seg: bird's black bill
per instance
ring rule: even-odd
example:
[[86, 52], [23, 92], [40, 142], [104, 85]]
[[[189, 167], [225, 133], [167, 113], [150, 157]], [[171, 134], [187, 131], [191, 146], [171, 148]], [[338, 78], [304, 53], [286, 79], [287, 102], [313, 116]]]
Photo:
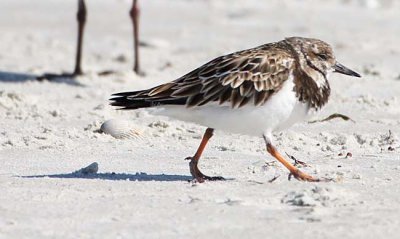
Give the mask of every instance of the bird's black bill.
[[346, 67], [339, 63], [336, 63], [333, 68], [334, 68], [334, 72], [335, 72], [351, 76], [360, 77], [361, 77], [361, 75], [354, 71], [349, 69], [349, 68]]

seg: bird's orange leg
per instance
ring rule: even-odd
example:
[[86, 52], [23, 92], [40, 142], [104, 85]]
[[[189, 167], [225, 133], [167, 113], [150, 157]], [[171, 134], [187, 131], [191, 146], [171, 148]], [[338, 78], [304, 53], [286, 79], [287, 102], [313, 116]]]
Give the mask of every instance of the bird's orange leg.
[[190, 165], [190, 170], [191, 174], [196, 181], [201, 183], [205, 181], [206, 180], [214, 181], [219, 180], [224, 180], [224, 178], [219, 176], [215, 177], [210, 177], [203, 174], [198, 168], [198, 163], [201, 156], [209, 140], [213, 135], [214, 129], [210, 128], [207, 128], [205, 132], [201, 142], [194, 156], [186, 158], [186, 159], [190, 160], [189, 167]]
[[275, 158], [286, 167], [295, 178], [299, 180], [313, 182], [318, 182], [321, 180], [317, 178], [315, 178], [301, 171], [292, 164], [286, 160], [266, 138], [264, 135], [264, 138], [266, 142], [267, 151]]

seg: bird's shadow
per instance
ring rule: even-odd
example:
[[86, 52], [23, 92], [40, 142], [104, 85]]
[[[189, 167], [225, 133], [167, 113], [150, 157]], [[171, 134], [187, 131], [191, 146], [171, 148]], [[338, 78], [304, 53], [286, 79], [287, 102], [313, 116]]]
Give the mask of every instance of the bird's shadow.
[[13, 72], [7, 71], [1, 71], [0, 69], [0, 82], [13, 83], [22, 83], [30, 81], [43, 81], [47, 80], [51, 82], [65, 84], [75, 86], [84, 86], [84, 85], [78, 82], [72, 75], [73, 74], [59, 74], [61, 75], [53, 74], [48, 74], [38, 75], [26, 73]]
[[83, 179], [92, 179], [111, 180], [118, 181], [118, 180], [141, 181], [188, 181], [192, 180], [192, 176], [180, 175], [156, 174], [148, 174], [143, 172], [134, 174], [116, 173], [89, 173], [85, 174], [80, 172], [72, 172], [74, 173], [58, 174], [38, 175], [20, 176], [18, 177], [25, 178], [60, 178]]

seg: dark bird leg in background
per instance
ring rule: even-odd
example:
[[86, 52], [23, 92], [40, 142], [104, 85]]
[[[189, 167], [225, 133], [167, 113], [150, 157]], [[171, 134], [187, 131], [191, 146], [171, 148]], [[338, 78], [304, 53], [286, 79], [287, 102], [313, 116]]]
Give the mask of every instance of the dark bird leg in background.
[[196, 181], [200, 183], [204, 182], [206, 180], [214, 181], [217, 180], [224, 180], [224, 178], [219, 176], [215, 177], [210, 177], [203, 174], [198, 168], [198, 163], [201, 156], [209, 140], [213, 135], [214, 129], [210, 128], [207, 128], [205, 133], [199, 146], [194, 156], [185, 159], [190, 160], [189, 167], [190, 165], [190, 170], [191, 174]]
[[77, 46], [76, 57], [75, 68], [73, 73], [65, 73], [59, 74], [49, 73], [45, 73], [42, 75], [37, 77], [38, 80], [43, 80], [45, 79], [50, 80], [58, 78], [69, 77], [67, 78], [72, 78], [78, 75], [82, 75], [83, 73], [81, 66], [82, 48], [82, 44], [83, 38], [84, 28], [86, 21], [87, 10], [86, 7], [85, 0], [78, 0], [78, 10], [77, 14], [78, 28], [78, 35]]
[[138, 5], [138, 0], [133, 0], [132, 7], [129, 13], [132, 21], [133, 29], [133, 37], [134, 57], [134, 64], [133, 69], [135, 73], [139, 74], [143, 74], [140, 69], [139, 54], [139, 19], [140, 11]]
[[84, 27], [86, 22], [86, 18], [87, 12], [85, 2], [84, 0], [78, 0], [78, 10], [77, 14], [78, 28], [78, 34], [77, 49], [76, 56], [75, 69], [73, 73], [73, 75], [80, 75], [83, 73], [81, 67], [82, 44], [83, 39]]
[[[133, 30], [133, 54], [134, 60], [133, 71], [137, 74], [141, 76], [145, 76], [144, 72], [142, 72], [140, 68], [139, 51], [139, 22], [140, 10], [138, 4], [138, 0], [133, 0], [132, 3], [132, 7], [129, 12], [130, 17], [132, 22]], [[99, 75], [106, 75], [114, 73], [114, 71], [108, 70], [105, 71], [101, 72], [100, 71]]]

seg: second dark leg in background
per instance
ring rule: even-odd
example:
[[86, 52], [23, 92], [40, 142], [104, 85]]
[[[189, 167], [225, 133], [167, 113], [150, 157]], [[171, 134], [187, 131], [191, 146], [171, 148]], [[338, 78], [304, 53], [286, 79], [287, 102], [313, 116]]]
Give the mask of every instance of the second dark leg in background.
[[132, 21], [133, 29], [133, 37], [134, 57], [134, 63], [133, 70], [138, 74], [140, 74], [139, 52], [139, 19], [140, 11], [138, 5], [138, 0], [133, 0], [132, 8], [131, 8], [130, 12], [130, 16]]
[[73, 75], [79, 75], [83, 74], [81, 66], [82, 48], [83, 35], [84, 31], [84, 27], [86, 22], [86, 18], [87, 12], [85, 2], [84, 0], [78, 0], [78, 10], [77, 14], [78, 28], [78, 34], [77, 47], [76, 56], [75, 69], [73, 73]]

